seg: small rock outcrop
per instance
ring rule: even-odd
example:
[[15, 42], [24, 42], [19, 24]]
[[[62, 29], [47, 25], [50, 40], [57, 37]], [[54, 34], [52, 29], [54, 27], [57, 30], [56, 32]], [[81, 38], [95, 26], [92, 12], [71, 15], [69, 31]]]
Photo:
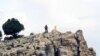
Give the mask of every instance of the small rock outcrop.
[[58, 31], [54, 30], [56, 31], [54, 31], [47, 33], [42, 33], [34, 35], [31, 35], [31, 38], [30, 36], [26, 37], [23, 37], [11, 40], [5, 40], [0, 42], [0, 56], [96, 56], [96, 53], [93, 48], [89, 48], [84, 38], [82, 30], [79, 30], [75, 33], [70, 32], [62, 33]]

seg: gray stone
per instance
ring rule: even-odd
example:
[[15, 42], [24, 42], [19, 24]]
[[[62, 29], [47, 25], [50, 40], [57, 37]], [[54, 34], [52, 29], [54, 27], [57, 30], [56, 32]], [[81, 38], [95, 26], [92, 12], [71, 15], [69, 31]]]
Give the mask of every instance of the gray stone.
[[40, 33], [30, 37], [31, 36], [21, 37], [17, 39], [8, 40], [0, 41], [0, 56], [96, 56], [96, 53], [93, 48], [89, 48], [87, 44], [85, 38], [84, 40], [83, 31], [81, 30], [76, 31], [76, 33], [68, 32], [62, 33], [56, 30], [51, 32], [45, 33]]

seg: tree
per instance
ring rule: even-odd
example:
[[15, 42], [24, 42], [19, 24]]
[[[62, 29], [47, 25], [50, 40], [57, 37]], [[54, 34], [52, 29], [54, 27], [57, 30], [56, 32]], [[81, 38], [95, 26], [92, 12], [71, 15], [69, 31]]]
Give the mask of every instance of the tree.
[[24, 29], [23, 23], [22, 25], [17, 19], [13, 18], [9, 19], [4, 23], [2, 27], [5, 34], [7, 35], [11, 35], [16, 38], [18, 34], [21, 30], [25, 30]]
[[0, 30], [0, 37], [2, 37], [2, 34]]
[[30, 34], [31, 36], [35, 34], [33, 33], [32, 31]]

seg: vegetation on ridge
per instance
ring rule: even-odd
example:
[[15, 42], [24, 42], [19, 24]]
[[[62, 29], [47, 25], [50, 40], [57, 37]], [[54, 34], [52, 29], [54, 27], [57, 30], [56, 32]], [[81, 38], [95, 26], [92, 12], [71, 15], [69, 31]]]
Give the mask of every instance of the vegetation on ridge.
[[2, 37], [2, 34], [0, 30], [0, 37]]
[[19, 32], [22, 30], [24, 30], [24, 25], [20, 23], [17, 19], [13, 18], [9, 19], [2, 25], [3, 30], [6, 35], [11, 35], [16, 38], [17, 37]]

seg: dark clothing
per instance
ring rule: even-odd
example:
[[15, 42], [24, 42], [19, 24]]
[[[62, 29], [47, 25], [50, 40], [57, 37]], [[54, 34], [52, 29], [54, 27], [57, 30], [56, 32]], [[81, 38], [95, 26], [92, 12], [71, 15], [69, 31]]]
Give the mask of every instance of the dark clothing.
[[48, 26], [46, 24], [44, 28], [45, 28], [45, 33], [48, 33]]

